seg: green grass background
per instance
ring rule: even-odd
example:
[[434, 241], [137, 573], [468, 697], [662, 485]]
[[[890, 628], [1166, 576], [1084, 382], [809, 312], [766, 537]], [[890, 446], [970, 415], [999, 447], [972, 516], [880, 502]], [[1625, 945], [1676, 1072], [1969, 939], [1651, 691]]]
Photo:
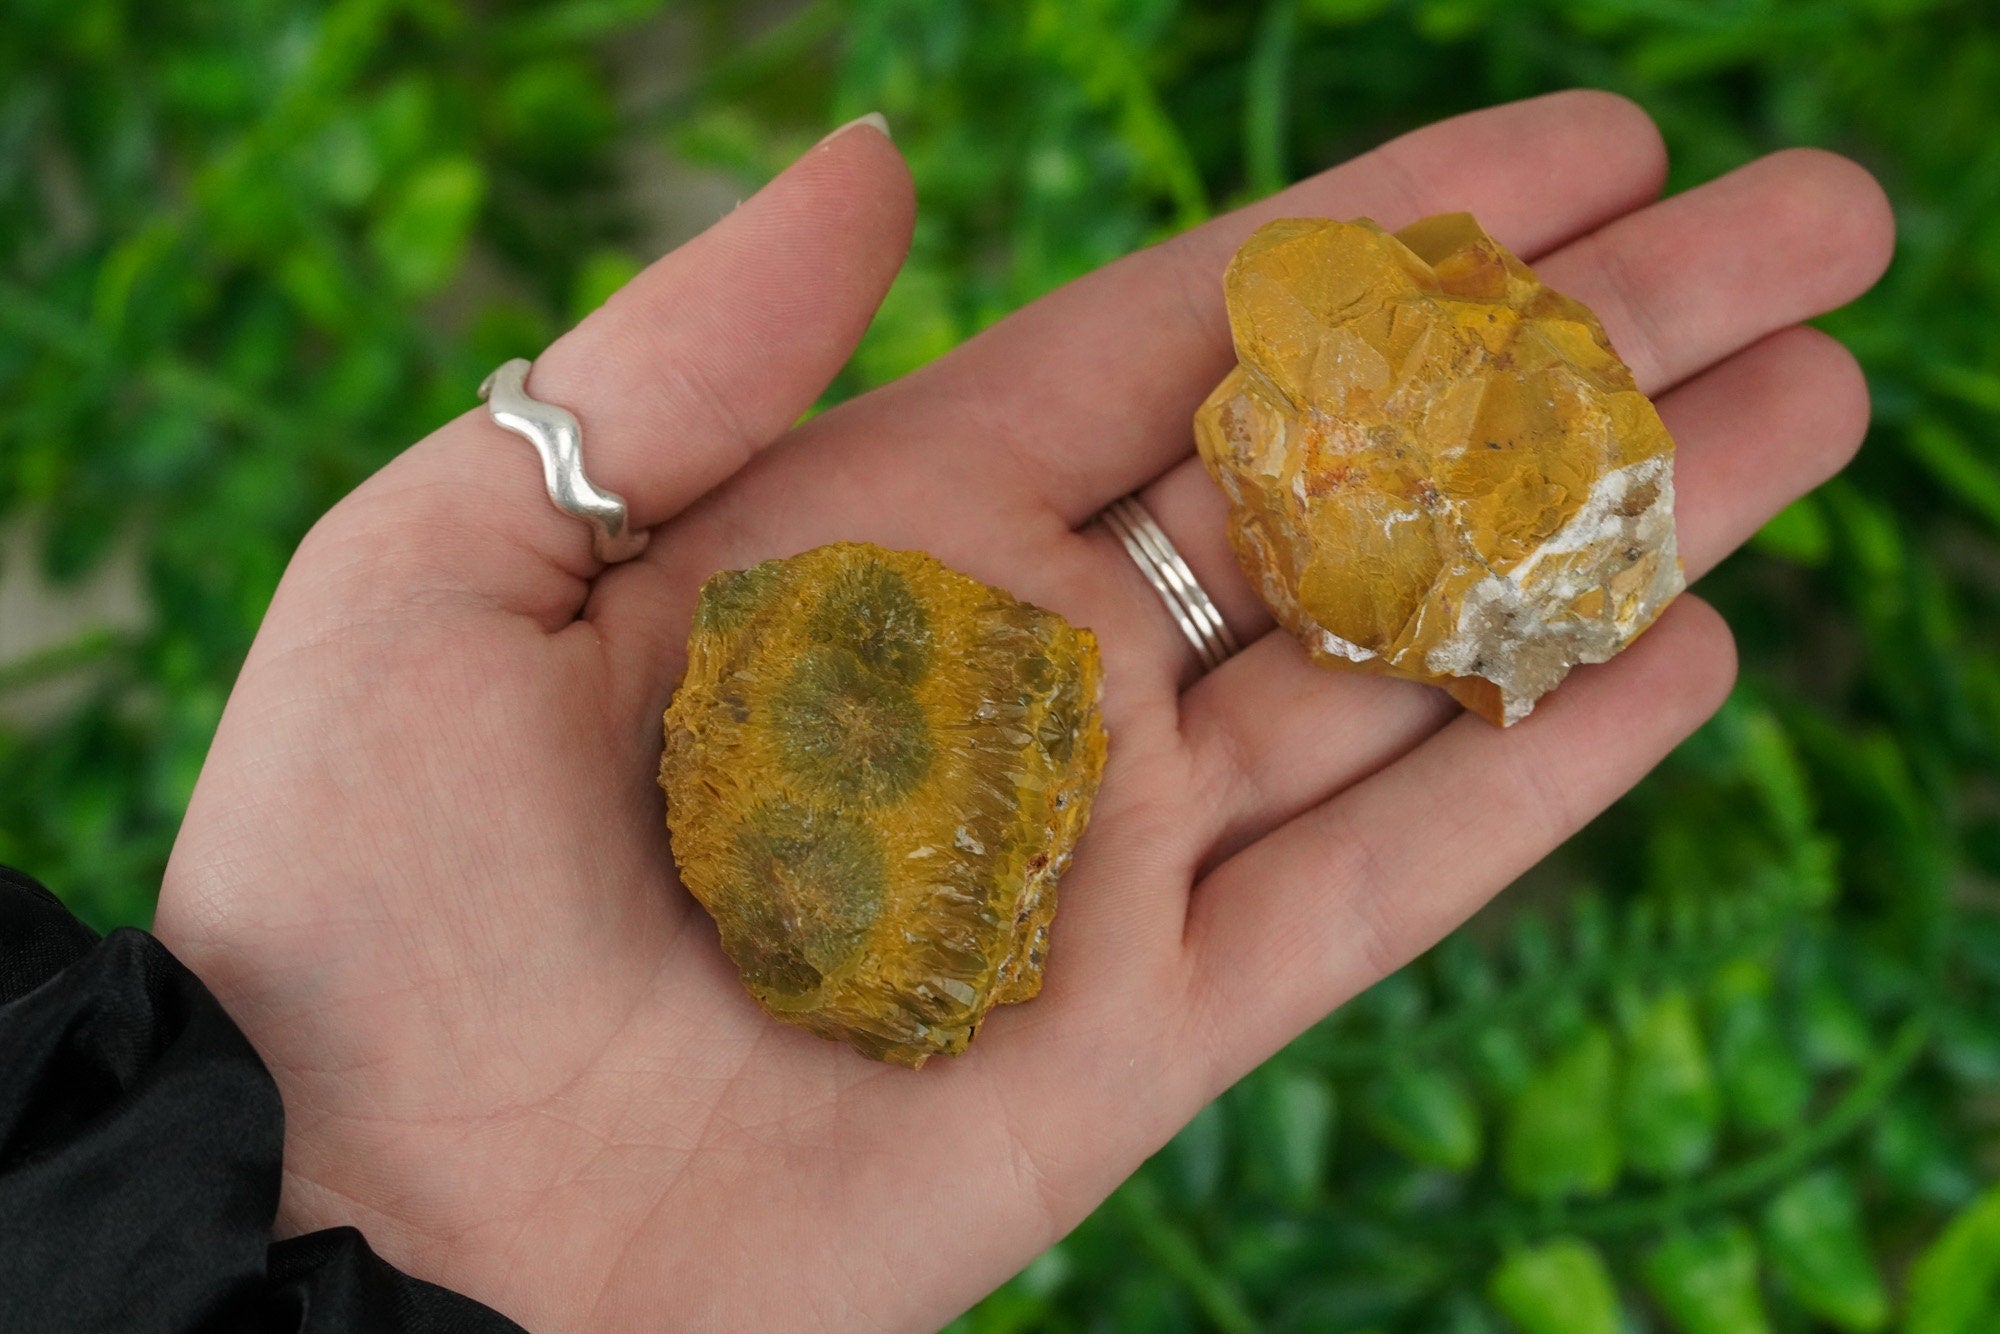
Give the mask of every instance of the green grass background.
[[893, 378], [1068, 277], [1408, 127], [1465, 108], [1580, 83], [1627, 92], [1660, 120], [1680, 189], [1787, 143], [1835, 147], [1875, 168], [1898, 203], [1898, 259], [1875, 293], [1824, 322], [1862, 356], [1877, 406], [1870, 443], [1849, 475], [1792, 508], [1703, 585], [1742, 639], [1744, 678], [1730, 705], [1655, 776], [1482, 919], [1303, 1038], [1203, 1114], [1084, 1226], [956, 1325], [961, 1331], [1255, 1329], [1485, 1332], [2000, 1331], [2000, 788], [2000, 669], [1994, 621], [2000, 569], [2000, 13], [1986, 0], [832, 0], [763, 6], [628, 0], [3, 0], [0, 31], [0, 523], [59, 513], [30, 554], [63, 587], [136, 550], [152, 616], [0, 664], [0, 859], [35, 870], [97, 926], [146, 921], [165, 854], [229, 685], [290, 549], [315, 516], [407, 442], [456, 411], [499, 358], [532, 352], [636, 269], [661, 236], [656, 167], [670, 158], [754, 186], [838, 120], [880, 107], [913, 165], [923, 208], [912, 259], [836, 395]]

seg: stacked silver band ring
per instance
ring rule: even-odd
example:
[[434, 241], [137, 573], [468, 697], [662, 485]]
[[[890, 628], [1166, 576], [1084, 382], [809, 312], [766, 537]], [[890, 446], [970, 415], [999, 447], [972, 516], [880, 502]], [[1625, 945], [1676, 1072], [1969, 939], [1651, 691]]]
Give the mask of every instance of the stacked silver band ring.
[[581, 453], [581, 425], [567, 409], [537, 400], [527, 392], [526, 381], [532, 363], [518, 357], [501, 365], [482, 382], [479, 392], [496, 424], [530, 441], [541, 458], [546, 489], [557, 508], [592, 525], [595, 555], [605, 564], [614, 564], [637, 556], [648, 543], [650, 531], [629, 529], [628, 507], [622, 495], [596, 487], [585, 473]]
[[1160, 598], [1193, 647], [1205, 671], [1212, 671], [1239, 650], [1238, 643], [1215, 605], [1157, 522], [1136, 498], [1129, 495], [1111, 503], [1098, 518], [1116, 536]]

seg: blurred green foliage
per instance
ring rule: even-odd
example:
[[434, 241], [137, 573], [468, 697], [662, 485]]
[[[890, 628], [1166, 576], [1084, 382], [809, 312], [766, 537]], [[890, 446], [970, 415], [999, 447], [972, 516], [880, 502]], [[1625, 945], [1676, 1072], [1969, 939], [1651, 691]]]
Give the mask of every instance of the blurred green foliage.
[[39, 550], [49, 578], [76, 581], [136, 533], [155, 620], [0, 666], [0, 701], [57, 678], [86, 686], [57, 712], [0, 714], [0, 859], [36, 869], [98, 925], [141, 920], [230, 680], [292, 546], [314, 517], [398, 448], [467, 403], [469, 387], [501, 356], [533, 352], [638, 266], [648, 219], [632, 182], [652, 149], [756, 183], [839, 119], [882, 108], [914, 168], [924, 209], [910, 265], [835, 395], [893, 378], [1062, 280], [1402, 129], [1466, 108], [1581, 82], [1627, 92], [1658, 117], [1683, 187], [1789, 143], [1856, 154], [1889, 184], [1903, 228], [1896, 267], [1875, 294], [1825, 321], [1867, 364], [1877, 409], [1870, 445], [1848, 476], [1790, 509], [1704, 585], [1742, 639], [1744, 681], [1722, 717], [1496, 909], [1308, 1034], [1201, 1115], [1088, 1222], [953, 1327], [967, 1334], [1020, 1330], [1678, 1331], [1699, 1334], [1818, 1329], [1968, 1334], [2000, 1327], [2000, 642], [2000, 134], [2000, 19], [1985, 0], [1134, 0], [819, 0], [747, 18], [741, 5], [627, 0], [60, 0], [6, 0], [0, 46], [0, 518], [62, 513]]

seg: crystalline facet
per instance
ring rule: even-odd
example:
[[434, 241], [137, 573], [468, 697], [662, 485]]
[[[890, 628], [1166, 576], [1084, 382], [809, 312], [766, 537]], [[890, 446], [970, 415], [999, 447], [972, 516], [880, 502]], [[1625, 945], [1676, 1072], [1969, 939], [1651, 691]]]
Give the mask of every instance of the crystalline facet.
[[992, 1005], [1028, 999], [1038, 992], [1058, 880], [1085, 825], [1107, 752], [1097, 706], [1102, 672], [1093, 635], [923, 555], [844, 542], [709, 579], [695, 615], [685, 676], [667, 712], [661, 772], [674, 851], [684, 884], [716, 919], [724, 946], [754, 997], [774, 1016], [848, 1043], [869, 1056], [916, 1067], [932, 1054], [961, 1052]]
[[1241, 565], [1277, 617], [1321, 663], [1432, 682], [1496, 724], [1518, 721], [1578, 663], [1605, 661], [1630, 643], [1684, 586], [1673, 534], [1673, 441], [1590, 311], [1547, 287], [1465, 213], [1429, 218], [1392, 235], [1368, 221], [1282, 220], [1263, 226], [1235, 255], [1224, 284], [1239, 364], [1209, 397], [1195, 418], [1200, 453], [1231, 503], [1230, 538]]

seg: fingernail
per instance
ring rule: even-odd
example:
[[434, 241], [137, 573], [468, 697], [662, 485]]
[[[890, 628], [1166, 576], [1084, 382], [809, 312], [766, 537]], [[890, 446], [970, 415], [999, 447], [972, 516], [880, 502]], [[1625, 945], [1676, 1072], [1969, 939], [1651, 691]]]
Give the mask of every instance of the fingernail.
[[870, 126], [887, 138], [894, 140], [887, 121], [881, 112], [875, 111], [856, 118], [838, 127], [825, 136], [816, 146], [823, 146], [857, 126], [864, 125]]

